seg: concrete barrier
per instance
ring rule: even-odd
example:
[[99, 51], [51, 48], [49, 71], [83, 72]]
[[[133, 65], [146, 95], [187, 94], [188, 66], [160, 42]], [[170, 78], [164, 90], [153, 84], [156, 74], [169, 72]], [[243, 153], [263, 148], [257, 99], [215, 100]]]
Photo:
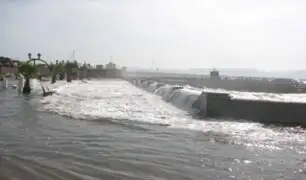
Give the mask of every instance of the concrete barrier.
[[[232, 99], [227, 93], [207, 92], [202, 92], [198, 99], [192, 104], [192, 108], [197, 109], [197, 115], [203, 118], [207, 117], [214, 118], [226, 119], [241, 120], [247, 120], [264, 123], [282, 124], [289, 125], [299, 125], [306, 126], [306, 103], [290, 102], [292, 103], [286, 102], [262, 101], [251, 100], [237, 99]], [[176, 92], [184, 87], [178, 86], [173, 86], [168, 93], [169, 94], [162, 98], [167, 102], [171, 102], [172, 98], [174, 98]], [[136, 81], [133, 80], [129, 81], [138, 86], [144, 88], [155, 82], [154, 81], [140, 80], [136, 79]], [[166, 84], [159, 83], [155, 86], [158, 88]]]
[[165, 86], [165, 84], [163, 83], [158, 83], [156, 86], [156, 88], [160, 88], [161, 86]]
[[197, 110], [197, 114], [195, 115], [199, 115], [198, 116], [203, 118], [207, 117], [207, 93], [203, 92], [202, 92], [196, 101], [192, 104], [192, 108], [196, 109]]
[[147, 80], [152, 80], [160, 83], [164, 83], [172, 85], [189, 85], [195, 87], [201, 88], [206, 87], [214, 89], [221, 89], [241, 91], [258, 92], [282, 93], [306, 93], [306, 88], [303, 88], [302, 84], [293, 80], [287, 79], [277, 79], [271, 80], [263, 78], [262, 79], [242, 78], [231, 79], [229, 78], [219, 79], [215, 79], [195, 77], [138, 77]]
[[[263, 101], [247, 100], [237, 99], [231, 99], [228, 94], [212, 93], [206, 93], [206, 99], [204, 103], [207, 103], [206, 109], [206, 116], [213, 118], [230, 118], [238, 120], [241, 119], [245, 120], [249, 120], [264, 123], [276, 123], [292, 125], [301, 125], [306, 126], [306, 103], [293, 103], [283, 102]], [[202, 111], [205, 111], [203, 108]]]
[[231, 110], [229, 116], [232, 116], [234, 118], [255, 120], [264, 123], [272, 123], [293, 124], [297, 124], [306, 125], [306, 104], [302, 103], [291, 103], [283, 102], [261, 101], [236, 100], [232, 100], [231, 106]]
[[206, 93], [206, 98], [207, 104], [206, 108], [208, 118], [209, 117], [215, 117], [213, 118], [223, 117], [229, 114], [228, 112], [231, 111], [231, 99], [228, 94], [222, 93]]

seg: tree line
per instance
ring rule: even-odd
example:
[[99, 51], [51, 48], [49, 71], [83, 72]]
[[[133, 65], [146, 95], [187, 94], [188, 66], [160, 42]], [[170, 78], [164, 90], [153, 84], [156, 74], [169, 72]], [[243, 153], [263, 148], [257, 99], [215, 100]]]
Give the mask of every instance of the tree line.
[[[52, 75], [51, 76], [51, 83], [55, 83], [57, 75], [60, 75], [59, 80], [64, 80], [66, 74], [66, 76], [67, 82], [71, 82], [71, 76], [73, 72], [73, 69], [79, 69], [81, 70], [92, 67], [90, 64], [84, 63], [82, 64], [75, 60], [76, 61], [72, 61], [66, 60], [68, 61], [61, 60], [63, 61], [56, 60], [54, 64], [54, 62], [50, 62], [48, 63], [43, 60], [39, 58], [34, 60], [34, 59], [29, 58], [29, 60], [25, 61], [18, 61], [8, 57], [0, 56], [0, 66], [10, 67], [14, 67], [18, 68], [19, 73], [22, 74], [25, 80], [23, 88], [23, 93], [29, 93], [31, 92], [30, 79], [37, 78], [39, 78], [38, 68], [42, 66], [44, 66], [48, 68]], [[33, 64], [32, 61], [37, 62], [42, 62], [42, 64]]]

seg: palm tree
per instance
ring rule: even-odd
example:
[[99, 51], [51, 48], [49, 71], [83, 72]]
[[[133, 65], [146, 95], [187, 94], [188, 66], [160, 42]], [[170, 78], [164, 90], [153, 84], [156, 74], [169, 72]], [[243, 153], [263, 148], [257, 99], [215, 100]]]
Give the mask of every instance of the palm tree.
[[33, 65], [25, 62], [21, 64], [19, 68], [19, 72], [25, 77], [25, 83], [23, 89], [23, 93], [29, 94], [31, 92], [30, 79], [35, 77], [36, 76], [37, 68]]
[[56, 82], [56, 74], [54, 72], [55, 66], [56, 65], [51, 62], [49, 65], [49, 70], [52, 72], [51, 81], [52, 84]]
[[71, 82], [72, 69], [76, 67], [78, 67], [76, 66], [78, 65], [73, 62], [67, 61], [64, 66], [64, 67], [66, 74], [67, 78], [67, 82]]
[[56, 75], [62, 73], [64, 70], [64, 65], [62, 63], [58, 63], [58, 61], [56, 61], [56, 64], [50, 63], [50, 71], [52, 72], [52, 76], [51, 83], [55, 83], [56, 81]]

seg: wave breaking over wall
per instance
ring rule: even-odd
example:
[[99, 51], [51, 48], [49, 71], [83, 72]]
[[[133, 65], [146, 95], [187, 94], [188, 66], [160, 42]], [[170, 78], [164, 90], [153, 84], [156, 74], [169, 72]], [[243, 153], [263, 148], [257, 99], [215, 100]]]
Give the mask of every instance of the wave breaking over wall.
[[[189, 130], [201, 132], [200, 138], [203, 138], [202, 133], [212, 139], [212, 143], [228, 143], [245, 146], [247, 148], [255, 148], [273, 150], [295, 149], [300, 153], [305, 154], [305, 130], [301, 128], [281, 127], [267, 127], [262, 124], [255, 122], [242, 122], [232, 121], [227, 118], [220, 120], [213, 118], [202, 122], [189, 116], [187, 112], [199, 114], [196, 108], [192, 108], [195, 96], [199, 97], [202, 92], [198, 89], [186, 86], [173, 86], [151, 82], [135, 81], [140, 84], [135, 86], [125, 80], [90, 80], [85, 83], [81, 81], [73, 81], [70, 83], [62, 82], [58, 82], [54, 84], [48, 84], [49, 88], [55, 90], [55, 94], [43, 98], [39, 98], [39, 106], [36, 110], [46, 113], [50, 112], [65, 117], [61, 118], [55, 116], [53, 123], [60, 123], [66, 124], [64, 119], [68, 119], [76, 122], [70, 122], [78, 127], [81, 124], [91, 124], [90, 120], [96, 128], [95, 132], [101, 131], [99, 123], [104, 127], [105, 124], [118, 125], [122, 128], [130, 127], [138, 129], [140, 126], [142, 134], [144, 128], [149, 130], [159, 128], [159, 126], [151, 126], [146, 124], [162, 125], [162, 131], [166, 128], [176, 129], [173, 132], [184, 130]], [[84, 132], [89, 133], [93, 132], [92, 128], [88, 129], [81, 127]], [[188, 98], [178, 97], [185, 93], [188, 93]], [[185, 110], [176, 107], [171, 104], [177, 103], [178, 106]], [[181, 89], [175, 97], [175, 91]], [[37, 92], [41, 93], [40, 87], [38, 87]], [[149, 89], [149, 85], [151, 90], [144, 91], [143, 89]], [[225, 140], [220, 141], [220, 138]], [[118, 131], [119, 134], [123, 132]], [[138, 87], [143, 86], [143, 88]]]
[[172, 104], [177, 107], [186, 111], [194, 116], [213, 118], [228, 118], [238, 120], [250, 120], [268, 124], [273, 123], [291, 125], [306, 125], [306, 102], [305, 94], [300, 95], [292, 94], [272, 94], [272, 93], [232, 92], [223, 90], [201, 89], [188, 86], [173, 85], [169, 85], [152, 81], [149, 81], [137, 79], [130, 80], [130, 82], [136, 86], [157, 95], [161, 96], [163, 100]]

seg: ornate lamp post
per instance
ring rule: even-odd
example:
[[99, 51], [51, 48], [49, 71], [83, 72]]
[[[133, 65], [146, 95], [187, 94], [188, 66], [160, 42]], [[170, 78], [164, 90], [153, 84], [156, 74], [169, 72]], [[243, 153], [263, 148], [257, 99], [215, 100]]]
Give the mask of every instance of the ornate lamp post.
[[37, 54], [37, 58], [32, 58], [32, 54], [30, 53], [28, 53], [28, 56], [29, 60], [33, 60], [33, 63], [35, 67], [36, 65], [36, 60], [40, 60], [41, 56], [41, 54], [39, 53]]

